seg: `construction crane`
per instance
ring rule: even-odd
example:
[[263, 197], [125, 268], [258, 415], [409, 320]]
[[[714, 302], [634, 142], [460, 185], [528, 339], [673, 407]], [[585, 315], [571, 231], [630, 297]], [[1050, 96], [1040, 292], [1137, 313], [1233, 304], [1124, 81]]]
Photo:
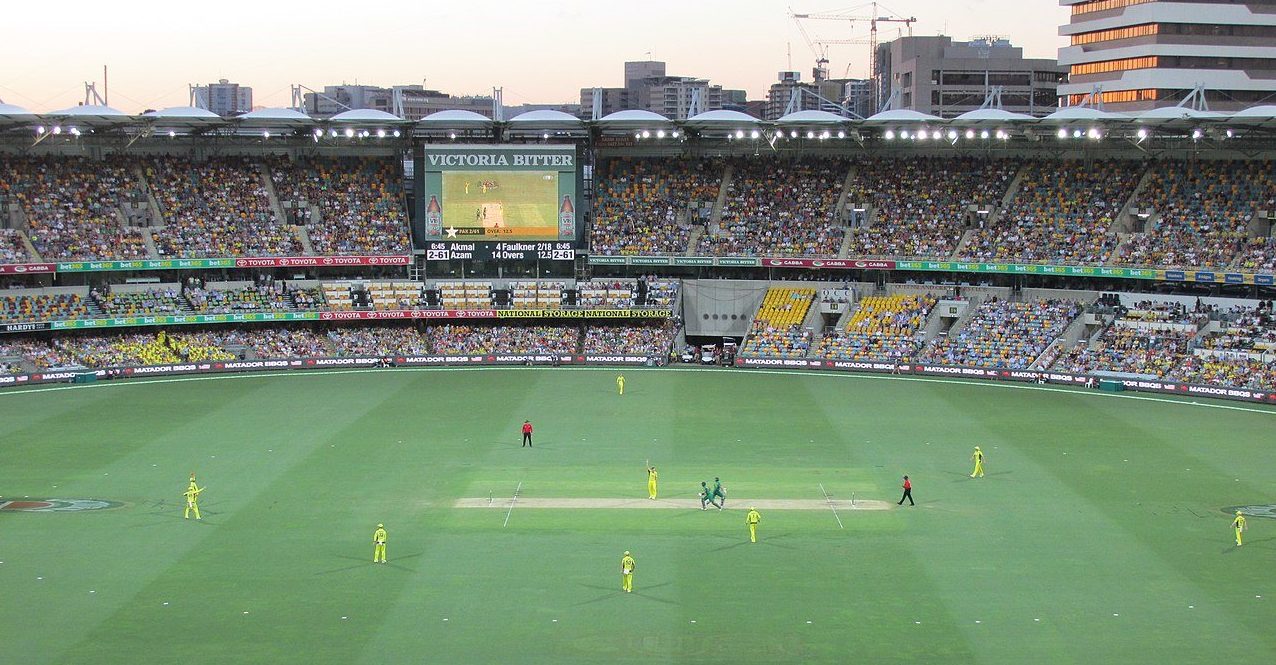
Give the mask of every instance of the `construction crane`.
[[[880, 6], [876, 1], [846, 10], [818, 13], [797, 13], [790, 10], [790, 15], [798, 25], [801, 32], [813, 49], [820, 45], [840, 42], [822, 41], [812, 41], [802, 26], [802, 20], [833, 20], [865, 23], [870, 23], [869, 52], [869, 77], [875, 79], [879, 75], [877, 65], [878, 23], [903, 23], [907, 29], [908, 36], [912, 37], [912, 24], [918, 20], [914, 17], [903, 17], [890, 10]], [[880, 80], [878, 85], [873, 86], [873, 107], [877, 106], [878, 91], [881, 87]], [[859, 15], [855, 13], [867, 9], [871, 10], [868, 15]], [[888, 13], [883, 15], [883, 11]]]

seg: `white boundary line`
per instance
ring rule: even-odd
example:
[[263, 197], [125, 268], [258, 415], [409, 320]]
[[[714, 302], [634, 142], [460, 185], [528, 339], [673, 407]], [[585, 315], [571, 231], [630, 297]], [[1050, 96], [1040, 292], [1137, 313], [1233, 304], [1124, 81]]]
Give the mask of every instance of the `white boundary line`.
[[512, 499], [504, 522], [503, 527], [507, 526], [514, 507], [518, 499], [521, 488], [521, 482], [520, 480]]
[[825, 498], [837, 521], [839, 528], [844, 529], [843, 523], [842, 523], [831, 498], [821, 483], [819, 486]]
[[[615, 366], [583, 367], [562, 367], [484, 366], [480, 367], [424, 367], [309, 370], [215, 374], [166, 378], [139, 378], [110, 381], [102, 381], [86, 384], [22, 388], [0, 388], [0, 397], [47, 392], [202, 381], [344, 375], [375, 373], [507, 371], [529, 371], [538, 370], [615, 372]], [[844, 380], [897, 381], [961, 385], [1005, 389], [1050, 392], [1107, 399], [1128, 399], [1178, 405], [1229, 410], [1276, 416], [1276, 409], [1259, 408], [1220, 403], [1214, 398], [1202, 397], [1206, 402], [1190, 401], [1161, 397], [1092, 391], [1087, 389], [1045, 386], [1034, 384], [1022, 384], [992, 380], [980, 381], [944, 378], [848, 373], [812, 370], [789, 370], [733, 368], [718, 374], [723, 375], [768, 375], [818, 377]], [[715, 373], [712, 369], [666, 367], [644, 371]]]

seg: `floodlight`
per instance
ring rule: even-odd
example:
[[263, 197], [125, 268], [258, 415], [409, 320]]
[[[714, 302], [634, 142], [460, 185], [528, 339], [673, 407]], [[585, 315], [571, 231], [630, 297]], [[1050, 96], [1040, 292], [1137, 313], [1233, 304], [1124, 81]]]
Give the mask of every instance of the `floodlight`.
[[1064, 139], [1068, 138], [1068, 133], [1066, 128], [1061, 128], [1057, 131], [1057, 135], [1059, 139]]
[[790, 138], [796, 139], [798, 136], [798, 132], [795, 130], [790, 130]]
[[740, 139], [744, 138], [745, 135], [743, 130], [736, 130], [735, 135], [736, 138]]
[[46, 131], [45, 126], [41, 125], [36, 128], [36, 133], [40, 135], [43, 135]]
[[976, 135], [975, 131], [972, 129], [967, 129], [965, 133], [965, 139], [974, 139]]
[[58, 135], [62, 133], [62, 129], [61, 126], [54, 126], [53, 130], [53, 134]]
[[385, 138], [386, 136], [386, 131], [383, 129], [378, 129], [377, 132], [377, 137], [380, 138]]
[[176, 134], [174, 130], [169, 130], [168, 133], [169, 138], [173, 138], [177, 135]]
[[1148, 138], [1149, 134], [1147, 129], [1143, 128], [1139, 128], [1136, 133], [1137, 137], [1141, 140]]
[[950, 129], [947, 133], [947, 138], [951, 141], [955, 141], [958, 137], [958, 133], [954, 130]]
[[681, 133], [677, 130], [673, 130], [671, 134], [672, 138], [679, 138], [680, 134]]
[[1193, 140], [1199, 140], [1203, 135], [1201, 129], [1193, 129], [1191, 136]]
[[657, 133], [657, 137], [658, 139], [662, 139], [666, 137], [666, 132], [663, 130], [658, 130]]
[[755, 129], [750, 132], [750, 136], [751, 138], [756, 140], [756, 139], [760, 138], [760, 133], [759, 131]]
[[982, 130], [980, 133], [980, 138], [983, 139], [988, 139], [990, 135], [988, 131], [989, 130]]
[[643, 130], [641, 133], [642, 138], [647, 139], [645, 138], [650, 138], [650, 132], [647, 130]]
[[846, 134], [845, 131], [839, 130], [837, 133], [837, 138], [842, 139], [846, 138]]

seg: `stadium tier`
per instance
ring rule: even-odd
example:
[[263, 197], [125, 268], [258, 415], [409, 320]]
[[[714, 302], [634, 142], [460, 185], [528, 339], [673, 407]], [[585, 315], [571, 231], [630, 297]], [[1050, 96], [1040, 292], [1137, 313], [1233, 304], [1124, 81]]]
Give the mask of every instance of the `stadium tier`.
[[1110, 228], [1137, 187], [1144, 166], [1140, 162], [1108, 160], [1088, 163], [1033, 160], [1019, 172], [1017, 189], [997, 220], [978, 230], [957, 254], [962, 260], [1083, 265], [1101, 265], [1116, 247], [1120, 238]]
[[725, 199], [719, 222], [710, 221], [698, 244], [697, 253], [704, 255], [760, 255], [829, 257], [838, 254], [844, 232], [844, 225], [837, 221], [837, 207], [847, 175], [847, 165], [845, 161], [820, 159], [778, 160], [735, 159], [729, 162]]
[[591, 251], [605, 255], [636, 254], [686, 254], [692, 224], [704, 224], [718, 197], [723, 167], [721, 163], [707, 160], [615, 159], [608, 161], [598, 187], [596, 222], [591, 229]]
[[824, 334], [821, 340], [818, 353], [819, 357], [852, 360], [912, 360], [923, 342], [922, 328], [937, 300], [933, 295], [896, 295], [887, 296], [868, 296], [860, 300], [857, 307], [846, 326]]
[[846, 255], [851, 256], [878, 257], [912, 257], [946, 261], [956, 250], [966, 228], [975, 224], [980, 210], [987, 212], [998, 208], [1022, 162], [1017, 160], [956, 157], [940, 159], [921, 158], [875, 159], [855, 163], [846, 199], [855, 229], [851, 233]]
[[993, 298], [980, 303], [975, 309], [969, 321], [956, 334], [937, 339], [922, 351], [919, 361], [951, 365], [1019, 369], [1027, 369], [1063, 331], [1066, 326], [1082, 311], [1080, 305], [1075, 302], [1057, 300], [1042, 300], [1031, 302], [1009, 302]]
[[810, 348], [812, 332], [802, 327], [815, 295], [815, 289], [805, 288], [775, 287], [768, 289], [756, 314], [741, 352], [745, 356], [762, 356], [786, 358], [806, 356]]

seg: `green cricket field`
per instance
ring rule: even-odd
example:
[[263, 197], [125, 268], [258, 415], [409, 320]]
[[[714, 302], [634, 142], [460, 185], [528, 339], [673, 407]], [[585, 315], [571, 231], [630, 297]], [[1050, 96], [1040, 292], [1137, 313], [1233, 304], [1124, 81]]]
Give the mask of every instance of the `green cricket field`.
[[[617, 396], [614, 369], [339, 370], [0, 390], [0, 591], [0, 663], [682, 663], [1276, 663], [1276, 487], [1276, 410], [1238, 403], [940, 379], [709, 369], [625, 370], [626, 394]], [[695, 491], [718, 476], [727, 492], [726, 510], [700, 511]], [[183, 519], [183, 494], [192, 471], [203, 488], [200, 521]], [[1236, 548], [1230, 522], [1237, 505], [1251, 512], [1245, 545]], [[633, 594], [620, 592], [620, 558], [627, 549], [636, 559]], [[372, 536], [378, 522], [388, 530], [388, 564], [373, 564]], [[750, 544], [744, 516], [750, 504], [760, 507], [759, 543]], [[660, 499], [647, 500], [647, 460], [660, 471]], [[917, 506], [897, 506], [902, 475], [910, 475]], [[973, 446], [986, 452], [986, 477], [970, 479]], [[523, 420], [534, 424], [534, 448], [519, 446]]]
[[558, 172], [491, 172], [459, 171], [443, 173], [443, 223], [444, 227], [502, 229], [506, 231], [490, 238], [494, 240], [514, 240], [530, 238], [558, 238]]

